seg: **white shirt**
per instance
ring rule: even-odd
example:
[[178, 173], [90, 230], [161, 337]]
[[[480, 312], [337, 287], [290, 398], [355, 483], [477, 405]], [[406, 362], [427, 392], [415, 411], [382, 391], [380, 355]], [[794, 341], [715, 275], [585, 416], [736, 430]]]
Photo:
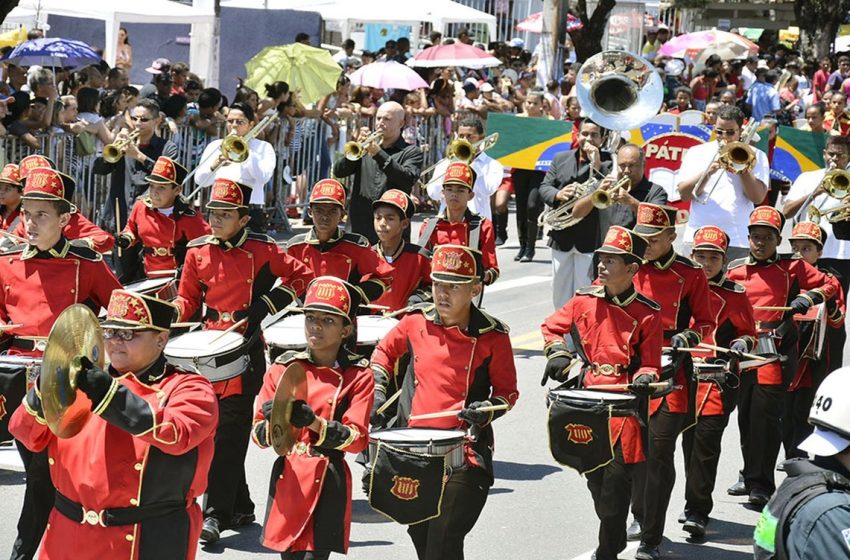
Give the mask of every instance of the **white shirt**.
[[[491, 196], [496, 192], [503, 179], [504, 167], [501, 163], [484, 153], [479, 155], [473, 162], [471, 166], [477, 175], [473, 188], [473, 197], [468, 204], [468, 208], [473, 212], [492, 220], [490, 201]], [[445, 158], [435, 169], [432, 180], [426, 186], [427, 193], [433, 200], [441, 202], [440, 213], [445, 209], [445, 203], [442, 198], [442, 180], [449, 163]]]
[[[725, 231], [730, 237], [730, 247], [748, 248], [748, 227], [749, 216], [755, 205], [745, 196], [740, 175], [720, 169], [707, 179], [701, 195], [692, 200], [689, 220], [685, 229], [684, 242], [691, 243], [696, 230], [707, 225], [714, 225]], [[690, 177], [696, 177], [709, 167], [718, 151], [719, 142], [713, 141], [689, 149], [683, 158], [680, 170], [686, 170]], [[767, 156], [760, 150], [751, 146], [756, 154], [756, 163], [752, 171], [755, 178], [765, 184], [769, 185], [769, 167]], [[716, 184], [710, 198], [703, 204], [696, 199], [705, 200], [705, 195]]]
[[[820, 184], [826, 172], [825, 168], [819, 170], [801, 173], [791, 186], [785, 200], [795, 200], [807, 198]], [[828, 235], [821, 258], [850, 259], [850, 242], [836, 239], [833, 233], [832, 224], [828, 222], [828, 217], [823, 217], [819, 224]], [[801, 206], [796, 219], [792, 219], [793, 224], [807, 220], [807, 208], [812, 205], [822, 211], [842, 206], [841, 200], [832, 197], [824, 193], [817, 196], [808, 204]]]
[[744, 66], [741, 73], [741, 80], [742, 86], [745, 92], [748, 92], [751, 87], [755, 83], [756, 79], [755, 73], [746, 66]]
[[211, 142], [204, 151], [200, 161], [203, 163], [199, 166], [194, 178], [198, 185], [210, 187], [216, 178], [226, 178], [249, 186], [253, 189], [249, 204], [264, 205], [265, 201], [264, 187], [272, 178], [276, 164], [276, 155], [273, 147], [267, 142], [254, 138], [249, 141], [249, 156], [244, 162], [223, 164], [213, 173], [210, 168], [220, 150], [222, 139]]

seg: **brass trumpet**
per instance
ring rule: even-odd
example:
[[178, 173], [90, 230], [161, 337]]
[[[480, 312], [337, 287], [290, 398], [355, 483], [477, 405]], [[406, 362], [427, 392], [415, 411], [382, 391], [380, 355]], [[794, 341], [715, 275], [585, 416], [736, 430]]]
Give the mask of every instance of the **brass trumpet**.
[[631, 180], [627, 175], [619, 179], [607, 188], [601, 188], [593, 192], [591, 199], [594, 207], [598, 209], [606, 209], [615, 203], [611, 195], [621, 188], [627, 192], [631, 190]]
[[[844, 200], [850, 193], [850, 172], [842, 169], [832, 169], [826, 172], [819, 186], [831, 197], [840, 200]], [[838, 215], [829, 218], [830, 223], [837, 221], [845, 221], [850, 215], [850, 204], [844, 204], [844, 205], [824, 211], [815, 206], [809, 206], [807, 210], [807, 217], [811, 222], [819, 223], [824, 216], [829, 216], [838, 213]]]
[[342, 149], [347, 160], [354, 161], [360, 160], [366, 153], [366, 149], [370, 144], [375, 143], [380, 144], [383, 139], [383, 132], [379, 131], [375, 131], [370, 134], [361, 142], [353, 141], [347, 142]]
[[104, 146], [102, 154], [103, 159], [109, 163], [116, 163], [122, 159], [125, 155], [124, 150], [132, 143], [136, 143], [140, 136], [140, 130], [135, 129], [130, 132], [128, 136], [111, 143]]

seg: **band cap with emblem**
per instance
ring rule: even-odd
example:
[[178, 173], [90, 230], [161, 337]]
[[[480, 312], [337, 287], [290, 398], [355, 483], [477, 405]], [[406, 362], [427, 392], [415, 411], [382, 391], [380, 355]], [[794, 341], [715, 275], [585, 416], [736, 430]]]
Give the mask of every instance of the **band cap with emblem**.
[[165, 156], [160, 156], [155, 163], [152, 172], [145, 179], [147, 182], [161, 184], [173, 184], [177, 186], [181, 186], [185, 178], [189, 171], [179, 163]]
[[74, 179], [67, 175], [51, 168], [43, 167], [38, 167], [31, 170], [25, 181], [22, 198], [25, 200], [65, 200], [70, 202], [75, 189], [75, 183]]
[[225, 178], [216, 178], [212, 186], [211, 200], [205, 206], [209, 209], [222, 209], [226, 210], [244, 208], [248, 208], [252, 190], [250, 186]]
[[457, 185], [465, 187], [472, 190], [476, 177], [475, 171], [467, 164], [463, 162], [451, 162], [447, 168], [442, 183], [443, 186], [452, 185]]
[[338, 205], [344, 209], [346, 201], [346, 196], [345, 189], [341, 183], [332, 179], [324, 179], [317, 182], [312, 188], [309, 199], [310, 204], [318, 203], [333, 204]]
[[641, 202], [638, 207], [637, 214], [637, 221], [633, 231], [638, 234], [644, 236], [653, 236], [672, 228], [676, 227], [678, 220], [679, 210], [673, 207]]
[[6, 183], [22, 188], [19, 166], [11, 163], [6, 165], [5, 165], [0, 173], [0, 183]]
[[340, 316], [352, 321], [360, 304], [361, 298], [356, 288], [348, 282], [333, 276], [322, 276], [312, 280], [308, 286], [304, 300], [304, 304], [299, 310], [303, 312], [314, 310]]
[[828, 235], [820, 225], [814, 222], [808, 221], [802, 221], [795, 225], [789, 238], [789, 240], [806, 240], [814, 242], [819, 247], [817, 248], [822, 249], [826, 241]]
[[726, 253], [729, 243], [729, 236], [721, 229], [715, 226], [705, 226], [695, 231], [692, 250], [706, 250]]
[[646, 250], [647, 242], [643, 237], [628, 229], [621, 226], [611, 226], [608, 231], [602, 245], [594, 252], [600, 254], [610, 254], [622, 256], [627, 263], [632, 262], [640, 264], [643, 262], [643, 256]]
[[105, 328], [140, 330], [155, 330], [165, 332], [170, 330], [172, 322], [177, 315], [178, 309], [175, 305], [155, 297], [125, 290], [116, 289], [111, 294], [107, 310], [106, 319], [100, 325]]
[[439, 245], [434, 249], [431, 264], [431, 279], [438, 282], [455, 283], [470, 283], [481, 280], [483, 267], [480, 253], [468, 247], [459, 245]]
[[46, 168], [55, 169], [56, 166], [52, 160], [39, 154], [32, 154], [21, 159], [18, 165], [19, 167], [19, 173], [21, 181], [24, 181], [29, 175], [32, 170], [38, 168]]
[[411, 197], [402, 191], [397, 189], [390, 189], [383, 193], [379, 199], [373, 202], [373, 209], [381, 205], [389, 205], [401, 211], [403, 216], [408, 219], [412, 218], [415, 213], [415, 206]]
[[785, 223], [785, 216], [775, 208], [770, 206], [758, 206], [750, 214], [749, 219], [748, 228], [755, 226], [764, 226], [775, 230], [780, 236]]

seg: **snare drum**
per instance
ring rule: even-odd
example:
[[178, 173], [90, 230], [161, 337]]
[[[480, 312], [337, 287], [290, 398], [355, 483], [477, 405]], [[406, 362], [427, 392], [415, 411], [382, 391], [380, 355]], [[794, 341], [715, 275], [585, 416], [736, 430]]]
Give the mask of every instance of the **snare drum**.
[[170, 340], [166, 345], [164, 354], [168, 362], [181, 370], [198, 373], [206, 377], [212, 382], [224, 381], [239, 376], [248, 369], [249, 361], [245, 338], [240, 334], [235, 332], [225, 333], [219, 330], [204, 330], [186, 333]]
[[0, 438], [0, 442], [11, 441], [12, 437], [8, 431], [8, 423], [12, 414], [21, 403], [28, 388], [31, 387], [39, 373], [42, 360], [37, 357], [12, 355], [1, 355], [0, 360], [0, 400]]
[[[286, 317], [265, 328], [263, 332], [264, 338], [268, 345], [285, 350], [304, 350], [307, 346], [305, 334], [305, 316], [301, 314], [294, 314]], [[357, 324], [357, 346], [374, 346], [382, 339], [398, 324], [398, 320], [388, 317], [363, 315], [356, 318]]]
[[165, 301], [173, 301], [177, 296], [177, 283], [175, 278], [170, 276], [148, 278], [128, 284], [124, 289], [128, 291], [155, 297]]
[[415, 428], [399, 428], [376, 431], [369, 434], [369, 457], [376, 457], [378, 444], [382, 443], [400, 450], [415, 454], [438, 456], [444, 456], [446, 460], [446, 466], [455, 469], [462, 467], [464, 463], [464, 443], [466, 435], [464, 431]]
[[374, 346], [388, 334], [399, 322], [397, 319], [390, 317], [385, 317], [377, 315], [363, 315], [357, 317], [357, 346]]
[[709, 382], [716, 381], [721, 384], [725, 383], [727, 375], [729, 371], [728, 367], [728, 362], [720, 361], [711, 362], [705, 361], [693, 361], [693, 375], [696, 380]]
[[776, 345], [774, 332], [770, 331], [758, 333], [757, 338], [757, 345], [754, 353], [767, 359], [760, 362], [760, 365], [765, 365], [776, 361], [780, 358]]
[[611, 406], [611, 416], [619, 417], [634, 415], [636, 398], [633, 394], [598, 391], [583, 389], [553, 389], [548, 391], [548, 398], [550, 402], [555, 401], [586, 410], [606, 410]]

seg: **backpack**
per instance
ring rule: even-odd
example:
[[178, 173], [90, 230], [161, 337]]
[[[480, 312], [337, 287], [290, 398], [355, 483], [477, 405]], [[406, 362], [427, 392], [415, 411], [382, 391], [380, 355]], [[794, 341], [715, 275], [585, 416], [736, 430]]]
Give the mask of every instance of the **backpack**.
[[784, 463], [787, 477], [763, 510], [754, 531], [754, 559], [759, 560], [787, 560], [788, 556], [785, 542], [787, 538], [791, 521], [802, 506], [818, 496], [835, 491], [850, 493], [850, 481], [839, 473], [819, 467], [805, 459], [794, 459]]

